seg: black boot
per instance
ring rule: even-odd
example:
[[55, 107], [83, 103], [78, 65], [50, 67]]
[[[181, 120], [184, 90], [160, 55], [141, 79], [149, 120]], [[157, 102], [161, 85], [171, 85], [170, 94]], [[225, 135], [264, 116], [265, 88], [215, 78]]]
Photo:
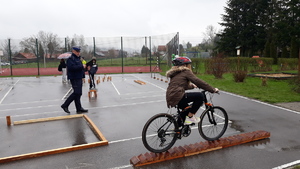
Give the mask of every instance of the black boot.
[[83, 113], [85, 113], [89, 111], [86, 109], [80, 108], [82, 109], [78, 110], [77, 111], [78, 114]]
[[67, 107], [63, 107], [63, 104], [61, 107], [66, 113], [70, 114], [70, 112]]

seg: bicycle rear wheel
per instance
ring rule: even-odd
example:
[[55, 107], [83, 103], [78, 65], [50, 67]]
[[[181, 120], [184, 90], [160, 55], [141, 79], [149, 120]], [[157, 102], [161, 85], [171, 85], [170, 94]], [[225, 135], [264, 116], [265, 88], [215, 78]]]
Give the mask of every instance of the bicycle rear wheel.
[[228, 125], [228, 116], [225, 110], [221, 107], [215, 106], [217, 107], [213, 107], [210, 109], [204, 111], [206, 112], [202, 113], [200, 122], [198, 124], [198, 129], [201, 136], [206, 140], [211, 141], [219, 139], [221, 137], [222, 137], [226, 130]]
[[162, 113], [154, 116], [149, 119], [145, 125], [142, 132], [142, 140], [145, 147], [150, 151], [156, 153], [158, 153], [166, 151], [172, 147], [175, 143], [178, 135], [176, 131], [178, 131], [178, 125], [175, 118], [171, 115], [166, 113]]

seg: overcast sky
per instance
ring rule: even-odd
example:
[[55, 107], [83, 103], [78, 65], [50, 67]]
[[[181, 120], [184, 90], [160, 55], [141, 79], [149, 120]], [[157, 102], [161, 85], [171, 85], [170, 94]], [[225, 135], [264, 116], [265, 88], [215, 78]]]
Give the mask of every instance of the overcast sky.
[[4, 0], [0, 2], [0, 39], [21, 39], [35, 35], [40, 31], [49, 32], [56, 34], [63, 38], [67, 36], [72, 37], [74, 34], [86, 37], [94, 37], [145, 36], [149, 36], [160, 35], [179, 32], [180, 42], [190, 42], [194, 45], [202, 41], [203, 35], [206, 30], [207, 26], [211, 25], [220, 30], [221, 14], [224, 14], [224, 10], [227, 0], [133, 0]]

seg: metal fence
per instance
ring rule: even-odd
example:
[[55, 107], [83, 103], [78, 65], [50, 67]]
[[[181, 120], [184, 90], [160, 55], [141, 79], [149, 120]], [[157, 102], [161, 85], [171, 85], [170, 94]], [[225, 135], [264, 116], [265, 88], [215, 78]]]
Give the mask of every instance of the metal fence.
[[59, 62], [57, 58], [60, 54], [71, 51], [71, 46], [81, 46], [81, 55], [87, 61], [91, 60], [93, 56], [96, 57], [99, 68], [110, 68], [111, 72], [107, 71], [104, 73], [147, 72], [159, 72], [162, 65], [171, 65], [171, 58], [172, 54], [178, 54], [179, 37], [179, 33], [173, 33], [169, 34], [145, 37], [93, 37], [89, 38], [74, 35], [74, 38], [59, 38], [51, 34], [47, 36], [38, 36], [38, 38], [32, 37], [20, 39], [0, 39], [0, 59], [1, 63], [0, 68], [0, 76], [36, 75], [51, 75], [60, 74], [57, 69]]

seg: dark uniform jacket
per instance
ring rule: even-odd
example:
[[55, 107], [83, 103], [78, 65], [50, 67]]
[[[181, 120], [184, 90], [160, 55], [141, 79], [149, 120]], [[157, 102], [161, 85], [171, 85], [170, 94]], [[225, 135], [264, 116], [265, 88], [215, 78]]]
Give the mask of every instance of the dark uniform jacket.
[[184, 66], [173, 66], [170, 70], [166, 72], [166, 76], [171, 79], [170, 80], [169, 85], [166, 92], [166, 96], [167, 106], [170, 107], [175, 107], [183, 97], [185, 94], [185, 90], [192, 89], [194, 88], [192, 84], [191, 83], [195, 84], [197, 87], [203, 89], [212, 93], [216, 90], [208, 84], [194, 75], [192, 71], [188, 68]]
[[76, 56], [73, 52], [72, 54], [67, 60], [67, 75], [69, 79], [81, 79], [83, 78], [84, 68], [82, 63], [80, 59], [80, 57]]

